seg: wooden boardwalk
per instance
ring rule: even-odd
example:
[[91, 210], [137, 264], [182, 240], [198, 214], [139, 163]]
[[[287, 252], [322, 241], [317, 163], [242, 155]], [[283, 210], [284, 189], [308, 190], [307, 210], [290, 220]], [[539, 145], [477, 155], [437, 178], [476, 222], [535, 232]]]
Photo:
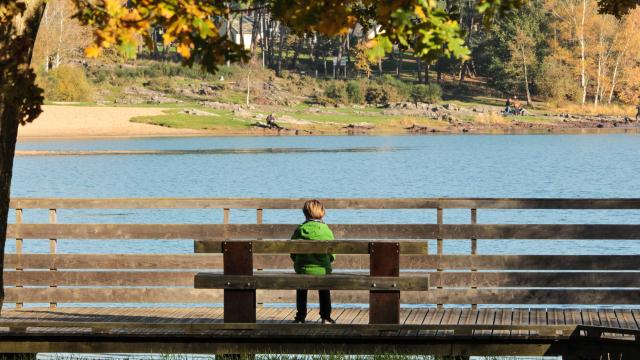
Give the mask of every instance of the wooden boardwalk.
[[224, 324], [222, 307], [189, 308], [60, 307], [54, 311], [49, 308], [30, 308], [4, 311], [0, 321], [0, 353], [43, 352], [101, 352], [210, 353], [315, 353], [337, 352], [364, 353], [387, 352], [450, 355], [470, 354], [479, 355], [562, 355], [568, 359], [597, 358], [602, 355], [621, 354], [634, 358], [640, 355], [640, 309], [482, 308], [475, 310], [468, 308], [436, 308], [402, 309], [400, 325], [368, 325], [368, 309], [337, 307], [332, 313], [338, 325], [319, 325], [317, 308], [310, 310], [306, 324], [291, 324], [295, 309], [291, 307], [258, 307], [256, 324]]
[[[475, 310], [468, 308], [437, 308], [401, 309], [401, 325], [429, 325], [440, 326], [444, 329], [450, 325], [514, 325], [549, 326], [582, 325], [640, 331], [640, 309], [601, 309], [539, 308], [482, 308]], [[38, 324], [59, 322], [69, 324], [135, 323], [144, 324], [164, 323], [181, 325], [186, 324], [223, 324], [223, 307], [178, 308], [160, 307], [151, 308], [103, 307], [61, 307], [53, 311], [47, 307], [43, 308], [4, 309], [0, 321], [6, 332], [7, 326], [26, 327], [35, 326], [27, 331], [36, 333], [45, 328], [35, 328]], [[257, 323], [270, 324], [281, 324], [290, 323], [295, 313], [295, 307], [257, 307]], [[357, 324], [364, 325], [370, 322], [367, 308], [333, 308], [332, 317], [341, 325]], [[491, 331], [477, 330], [473, 334], [479, 336], [518, 336], [523, 335], [522, 331]], [[307, 317], [307, 323], [315, 323], [319, 321], [318, 310], [311, 308]], [[67, 330], [71, 332], [86, 333], [87, 328], [76, 327]], [[528, 336], [537, 335], [538, 331], [530, 331], [524, 334]], [[120, 328], [118, 332], [126, 332], [127, 328]], [[181, 329], [177, 327], [173, 330], [164, 330], [170, 332]], [[142, 329], [146, 331], [154, 329]]]
[[[456, 356], [561, 355], [566, 359], [640, 359], [640, 254], [636, 251], [614, 254], [566, 254], [563, 240], [583, 241], [587, 249], [591, 240], [611, 241], [612, 246], [640, 240], [640, 224], [618, 223], [580, 224], [482, 223], [477, 216], [486, 209], [517, 210], [615, 210], [617, 220], [621, 211], [640, 211], [640, 199], [323, 199], [327, 208], [347, 211], [409, 209], [431, 212], [431, 224], [389, 224], [371, 217], [371, 224], [331, 224], [336, 241], [289, 241], [296, 224], [265, 223], [265, 213], [300, 208], [305, 199], [11, 199], [16, 221], [7, 228], [7, 237], [15, 240], [15, 253], [6, 254], [4, 263], [5, 303], [0, 319], [0, 354], [31, 354], [41, 352], [120, 353], [286, 354], [325, 353], [365, 354], [392, 353]], [[218, 211], [222, 223], [102, 224], [77, 223], [69, 211], [59, 220], [57, 209], [130, 209], [193, 209]], [[331, 289], [336, 325], [320, 325], [317, 308], [309, 312], [306, 324], [292, 324], [296, 289]], [[292, 274], [291, 254], [337, 254], [332, 274], [320, 277]], [[99, 254], [94, 247], [66, 254], [57, 245], [70, 241], [80, 244], [87, 240], [98, 240], [107, 247], [112, 240], [127, 241], [130, 253]], [[173, 240], [193, 243], [194, 253], [149, 253], [149, 241]], [[525, 241], [543, 253], [487, 253], [488, 240], [508, 244], [512, 241]], [[445, 224], [443, 214], [451, 209], [469, 210], [469, 224]], [[231, 224], [238, 209], [255, 209], [255, 224]], [[24, 210], [48, 212], [48, 223], [36, 223], [24, 217]], [[469, 252], [451, 254], [445, 245], [465, 239]], [[33, 252], [30, 241], [49, 241], [49, 253]], [[316, 292], [310, 290], [310, 303], [317, 303]], [[49, 304], [47, 308], [33, 308], [34, 304]]]

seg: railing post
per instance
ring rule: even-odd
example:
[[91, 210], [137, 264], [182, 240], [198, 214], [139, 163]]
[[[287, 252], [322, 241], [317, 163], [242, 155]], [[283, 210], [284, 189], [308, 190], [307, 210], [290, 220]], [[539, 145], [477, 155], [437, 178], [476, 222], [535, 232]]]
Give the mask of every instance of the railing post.
[[[371, 292], [370, 290], [369, 320], [369, 324], [399, 324], [400, 320], [400, 291], [376, 291], [373, 283]], [[387, 276], [398, 277], [400, 265], [399, 258], [399, 243], [395, 242], [369, 242], [370, 264], [370, 276]]]
[[230, 209], [228, 208], [224, 208], [223, 211], [223, 224], [229, 224], [230, 220]]
[[[19, 238], [16, 238], [16, 257], [17, 255], [16, 274], [17, 275], [15, 286], [17, 288], [22, 288], [21, 276], [23, 269], [22, 259], [23, 247], [23, 239]], [[23, 220], [23, 210], [16, 208], [16, 224], [22, 224]], [[15, 302], [16, 309], [23, 309], [23, 302]]]
[[[230, 290], [224, 289], [224, 322], [229, 323], [256, 323], [256, 293], [255, 289], [243, 290]], [[224, 275], [253, 275], [253, 264], [252, 241], [228, 241], [223, 243], [223, 259]]]
[[[477, 239], [472, 238], [471, 241], [471, 254], [472, 256], [477, 255]], [[473, 208], [471, 210], [471, 224], [476, 226], [477, 222], [477, 209]], [[475, 278], [475, 276], [474, 276], [477, 271], [478, 270], [472, 267], [471, 270], [472, 274], [471, 289], [477, 289]], [[478, 309], [477, 308], [477, 304], [471, 304], [471, 308], [474, 310]]]
[[[55, 266], [55, 255], [57, 251], [57, 239], [51, 238], [50, 241], [50, 252], [51, 258], [50, 271], [54, 272], [58, 270]], [[57, 209], [49, 209], [49, 224], [57, 224]], [[57, 302], [50, 302], [50, 309], [57, 309]], [[57, 284], [54, 280], [50, 284], [50, 288], [57, 288]], [[51, 274], [53, 278], [53, 273]]]
[[[437, 208], [437, 224], [439, 228], [443, 223], [443, 209], [441, 208]], [[437, 238], [437, 255], [442, 257], [443, 253], [443, 239], [439, 238], [438, 240]], [[442, 283], [442, 277], [440, 277], [438, 281], [438, 284], [437, 289], [441, 289], [444, 287], [440, 286]], [[443, 304], [437, 304], [437, 308], [443, 308]], [[435, 270], [437, 270], [437, 272], [441, 272], [444, 270], [440, 268]]]

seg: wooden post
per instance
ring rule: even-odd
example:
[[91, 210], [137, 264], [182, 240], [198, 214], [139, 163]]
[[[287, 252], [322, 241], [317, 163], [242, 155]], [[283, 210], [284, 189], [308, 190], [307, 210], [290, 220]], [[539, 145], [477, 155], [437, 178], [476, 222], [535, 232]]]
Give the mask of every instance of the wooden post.
[[263, 224], [263, 209], [257, 209], [257, 224]]
[[[22, 288], [21, 278], [20, 276], [23, 270], [22, 262], [23, 244], [23, 239], [19, 238], [16, 238], [16, 254], [17, 258], [16, 273], [17, 277], [15, 287], [18, 288]], [[15, 209], [16, 213], [16, 224], [22, 224], [23, 220], [23, 209]], [[23, 302], [15, 302], [16, 309], [23, 309]]]
[[[443, 224], [443, 209], [441, 208], [437, 208], [437, 225], [439, 226]], [[443, 253], [443, 239], [437, 239], [437, 255], [442, 257]], [[438, 284], [437, 289], [442, 289], [441, 283], [441, 279], [440, 279]], [[441, 309], [442, 307], [443, 309], [443, 304], [437, 304], [437, 308]], [[437, 270], [437, 272], [441, 272], [444, 270], [440, 268], [435, 270]]]
[[[245, 290], [230, 290], [224, 289], [224, 322], [229, 323], [256, 323], [256, 293], [255, 289]], [[223, 243], [223, 259], [224, 275], [253, 275], [253, 264], [252, 241], [228, 241]]]
[[[55, 266], [55, 255], [57, 251], [57, 239], [50, 238], [50, 252], [51, 258], [50, 271], [53, 272], [57, 271], [57, 268]], [[49, 224], [57, 224], [57, 213], [56, 209], [49, 209]], [[57, 309], [57, 303], [55, 302], [50, 302], [50, 309]], [[57, 284], [52, 281], [49, 288], [56, 288]]]
[[[370, 293], [369, 320], [369, 324], [399, 324], [400, 320], [400, 291], [376, 291], [373, 283]], [[370, 276], [389, 276], [398, 277], [400, 265], [399, 258], [399, 243], [385, 242], [369, 242], [370, 264]]]
[[[471, 255], [477, 255], [477, 239], [472, 238], [471, 241]], [[471, 224], [475, 225], [476, 223], [477, 225], [477, 209], [473, 208], [472, 210], [471, 208]], [[477, 287], [475, 281], [475, 274], [472, 274], [472, 284], [471, 288], [473, 289], [477, 289]], [[472, 311], [477, 309], [477, 304], [471, 304]], [[473, 268], [471, 269], [472, 273], [478, 272], [477, 271], [477, 269]]]
[[223, 224], [229, 224], [230, 220], [230, 210], [229, 208], [225, 208], [224, 210], [223, 208]]

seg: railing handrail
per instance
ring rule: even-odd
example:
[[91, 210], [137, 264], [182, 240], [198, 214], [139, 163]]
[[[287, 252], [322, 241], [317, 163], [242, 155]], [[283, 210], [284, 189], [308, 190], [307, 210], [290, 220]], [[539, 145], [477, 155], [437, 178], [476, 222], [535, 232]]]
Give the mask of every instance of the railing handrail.
[[[503, 239], [559, 240], [566, 239], [604, 240], [608, 239], [629, 240], [640, 240], [640, 225], [614, 224], [500, 224], [369, 224], [331, 224], [331, 228], [336, 238], [346, 240], [365, 239], [369, 240], [376, 239]], [[7, 228], [7, 237], [23, 239], [209, 239], [269, 239], [280, 240], [290, 237], [297, 225], [293, 224], [10, 224]]]
[[[570, 198], [320, 198], [326, 207], [332, 209], [440, 209], [451, 208], [474, 209], [592, 209], [627, 210], [640, 209], [640, 198], [584, 198], [580, 199]], [[11, 199], [9, 208], [18, 209], [199, 209], [299, 209], [307, 198], [31, 198], [19, 197]]]

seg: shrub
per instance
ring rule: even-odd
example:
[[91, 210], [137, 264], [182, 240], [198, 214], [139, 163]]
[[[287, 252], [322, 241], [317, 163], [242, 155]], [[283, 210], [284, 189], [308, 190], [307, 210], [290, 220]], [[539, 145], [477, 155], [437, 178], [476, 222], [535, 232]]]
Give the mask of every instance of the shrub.
[[360, 83], [356, 81], [351, 81], [347, 83], [346, 87], [346, 91], [348, 98], [349, 102], [355, 104], [361, 104], [363, 101], [363, 97]]
[[345, 87], [343, 83], [339, 82], [331, 82], [324, 90], [324, 96], [338, 103], [345, 103], [347, 99], [347, 92]]
[[86, 76], [83, 68], [69, 65], [62, 65], [57, 68], [52, 70], [47, 73], [42, 84], [45, 94], [45, 99], [51, 101], [66, 101], [71, 102], [92, 101], [94, 90]]
[[570, 101], [578, 99], [580, 90], [573, 78], [573, 76], [569, 68], [561, 62], [550, 57], [543, 62], [536, 78], [536, 82], [539, 94], [547, 100], [553, 100], [559, 102]]
[[413, 102], [416, 104], [419, 102], [432, 103], [441, 100], [442, 92], [441, 87], [437, 84], [418, 84], [412, 86], [410, 96]]
[[[411, 84], [405, 82], [393, 76], [387, 74], [383, 76], [378, 78], [376, 82], [384, 88], [386, 88], [388, 93], [393, 93], [395, 96], [395, 98], [389, 100], [390, 102], [403, 101], [409, 100], [411, 92]], [[393, 87], [393, 90], [388, 89]]]

